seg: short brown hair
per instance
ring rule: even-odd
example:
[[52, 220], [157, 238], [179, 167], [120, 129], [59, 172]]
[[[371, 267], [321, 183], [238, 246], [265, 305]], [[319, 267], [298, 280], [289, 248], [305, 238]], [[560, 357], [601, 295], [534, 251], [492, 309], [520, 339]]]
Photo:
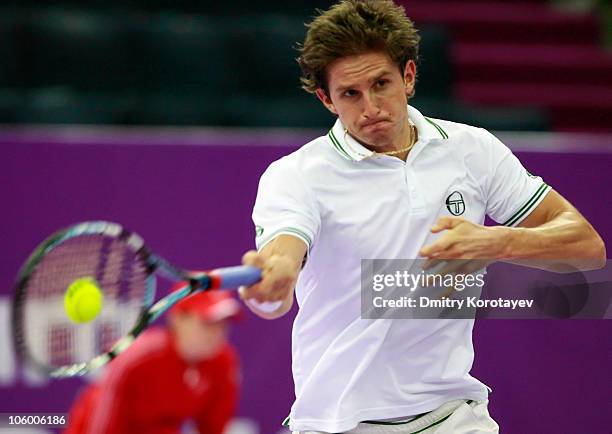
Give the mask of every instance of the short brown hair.
[[300, 53], [298, 60], [302, 73], [301, 81], [303, 89], [312, 94], [320, 87], [328, 92], [326, 72], [327, 67], [336, 60], [343, 57], [378, 50], [385, 51], [403, 72], [406, 64], [409, 60], [417, 61], [420, 38], [412, 22], [405, 14], [404, 8], [395, 4], [392, 0], [343, 0], [326, 11], [318, 11], [319, 15], [307, 26], [307, 33], [303, 44], [298, 48]]

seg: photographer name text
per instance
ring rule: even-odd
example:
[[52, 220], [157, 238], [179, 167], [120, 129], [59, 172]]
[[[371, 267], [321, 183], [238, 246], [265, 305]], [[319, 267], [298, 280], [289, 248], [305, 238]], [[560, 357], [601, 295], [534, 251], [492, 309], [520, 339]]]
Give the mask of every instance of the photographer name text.
[[519, 299], [519, 300], [499, 298], [497, 299], [487, 299], [483, 300], [476, 297], [467, 297], [463, 299], [453, 299], [449, 298], [433, 299], [426, 297], [413, 298], [411, 297], [402, 297], [395, 299], [386, 299], [381, 296], [372, 298], [374, 308], [453, 308], [459, 310], [465, 308], [506, 308], [514, 310], [520, 308], [532, 308], [534, 300]]

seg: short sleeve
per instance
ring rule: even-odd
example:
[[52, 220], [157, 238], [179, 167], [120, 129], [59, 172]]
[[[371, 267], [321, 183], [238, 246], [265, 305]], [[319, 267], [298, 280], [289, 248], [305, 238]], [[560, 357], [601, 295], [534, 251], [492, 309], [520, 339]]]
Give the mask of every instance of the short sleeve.
[[252, 216], [256, 231], [256, 246], [259, 251], [268, 243], [281, 234], [293, 235], [305, 242], [310, 250], [320, 226], [320, 216], [312, 193], [302, 179], [298, 169], [292, 167], [283, 159], [272, 164], [261, 177]]
[[498, 139], [490, 133], [486, 131], [486, 139], [488, 139], [489, 171], [486, 190], [487, 200], [486, 210], [488, 215], [498, 223], [508, 226], [516, 226], [530, 214], [539, 204], [552, 188], [544, 182], [541, 177], [533, 175], [527, 171], [516, 156]]

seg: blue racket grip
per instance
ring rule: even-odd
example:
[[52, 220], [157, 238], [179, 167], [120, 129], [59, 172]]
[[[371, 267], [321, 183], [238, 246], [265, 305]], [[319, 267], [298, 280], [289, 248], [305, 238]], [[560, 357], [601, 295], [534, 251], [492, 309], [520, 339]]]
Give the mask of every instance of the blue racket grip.
[[233, 289], [242, 286], [248, 286], [260, 281], [262, 277], [262, 270], [259, 268], [251, 266], [235, 266], [233, 267], [219, 268], [211, 271], [207, 274], [211, 277], [211, 282], [210, 289]]

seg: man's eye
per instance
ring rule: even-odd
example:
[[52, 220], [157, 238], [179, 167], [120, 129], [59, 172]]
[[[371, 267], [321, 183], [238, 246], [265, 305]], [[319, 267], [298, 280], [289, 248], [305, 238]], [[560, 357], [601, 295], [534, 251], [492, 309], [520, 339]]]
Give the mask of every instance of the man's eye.
[[357, 92], [354, 90], [350, 89], [344, 92], [344, 96], [348, 96], [349, 97], [357, 95]]
[[383, 87], [387, 84], [387, 80], [386, 80], [380, 79], [382, 80], [378, 80], [376, 84], [379, 87]]

